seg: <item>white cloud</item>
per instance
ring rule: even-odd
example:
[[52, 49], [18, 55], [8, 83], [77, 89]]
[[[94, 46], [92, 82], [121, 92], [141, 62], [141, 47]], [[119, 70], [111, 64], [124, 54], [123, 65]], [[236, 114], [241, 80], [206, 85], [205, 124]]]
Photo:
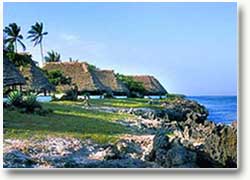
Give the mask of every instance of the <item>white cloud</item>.
[[80, 39], [77, 35], [65, 33], [63, 33], [59, 36], [64, 40], [69, 41], [75, 41], [73, 42], [80, 40]]

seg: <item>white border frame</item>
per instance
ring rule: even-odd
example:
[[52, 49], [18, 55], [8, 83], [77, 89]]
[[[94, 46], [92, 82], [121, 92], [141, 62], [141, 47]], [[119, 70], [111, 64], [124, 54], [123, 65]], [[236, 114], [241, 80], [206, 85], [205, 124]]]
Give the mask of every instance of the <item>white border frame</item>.
[[[136, 171], [145, 173], [146, 172], [152, 173], [157, 171], [157, 173], [166, 171], [171, 174], [180, 174], [180, 171], [186, 173], [191, 171], [195, 171], [199, 175], [203, 172], [208, 171], [212, 173], [219, 174], [211, 171], [225, 172], [230, 175], [226, 178], [228, 179], [230, 176], [235, 178], [230, 172], [235, 172], [236, 169], [238, 171], [242, 169], [241, 160], [241, 155], [243, 150], [241, 143], [243, 143], [241, 140], [242, 128], [246, 130], [246, 126], [241, 128], [242, 124], [242, 119], [246, 114], [240, 111], [240, 107], [244, 109], [242, 98], [242, 94], [238, 93], [243, 90], [241, 86], [243, 87], [242, 80], [244, 80], [241, 72], [246, 70], [247, 66], [243, 66], [241, 56], [247, 54], [243, 54], [242, 41], [242, 35], [239, 34], [243, 31], [242, 26], [243, 26], [242, 21], [242, 8], [241, 4], [248, 5], [247, 1], [242, 0], [242, 1], [238, 3], [238, 61], [238, 82], [237, 80], [238, 86], [237, 99], [238, 109], [237, 113], [238, 125], [238, 167], [234, 169], [230, 168], [216, 169], [218, 168], [200, 169], [184, 169], [174, 168], [170, 169], [166, 168], [162, 169], [105, 169], [98, 169], [100, 168], [94, 169], [79, 168], [67, 169], [24, 169], [10, 170], [16, 173], [16, 175], [23, 175], [26, 173], [32, 173], [33, 175], [37, 175], [42, 173], [46, 173], [51, 174], [50, 171], [57, 172], [57, 176], [61, 172], [68, 173], [73, 172], [74, 174], [78, 174], [79, 170], [83, 172], [94, 174], [94, 172], [105, 172], [109, 171], [109, 172], [114, 170], [114, 174], [122, 172], [131, 172], [131, 173]], [[6, 0], [3, 2], [34, 2], [30, 0], [20, 1]], [[76, 0], [73, 2], [90, 2], [88, 1]], [[1, 15], [3, 11], [3, 7], [1, 3], [0, 8]], [[2, 136], [3, 130], [1, 125], [1, 141], [3, 137]], [[68, 2], [64, 0], [58, 1], [52, 1], [55, 2]], [[234, 1], [225, 1], [223, 0], [219, 2], [236, 2]], [[53, 2], [47, 0], [45, 1], [36, 1], [39, 2]], [[91, 2], [106, 2], [104, 1], [97, 1], [95, 0]], [[2, 159], [2, 146], [1, 148], [1, 161]], [[207, 2], [218, 2], [216, 1], [204, 1]], [[0, 99], [0, 103], [2, 103], [2, 96]], [[3, 23], [1, 18], [1, 28]], [[146, 0], [147, 1], [139, 1], [142, 2], [150, 2]], [[2, 30], [0, 36], [2, 39]], [[187, 1], [178, 1], [181, 2], [189, 2]], [[199, 1], [191, 1], [194, 2], [201, 2]], [[2, 62], [0, 68], [2, 69]], [[0, 92], [2, 94], [2, 87]], [[117, 2], [115, 1], [108, 1], [111, 2]], [[170, 0], [165, 2], [171, 2]], [[0, 75], [2, 76], [2, 70]], [[1, 108], [1, 114], [3, 113]], [[2, 56], [2, 49], [1, 53]], [[2, 77], [1, 81], [2, 83]], [[130, 2], [132, 1], [127, 1]], [[2, 124], [2, 119], [1, 122]], [[2, 44], [1, 47], [2, 48]]]

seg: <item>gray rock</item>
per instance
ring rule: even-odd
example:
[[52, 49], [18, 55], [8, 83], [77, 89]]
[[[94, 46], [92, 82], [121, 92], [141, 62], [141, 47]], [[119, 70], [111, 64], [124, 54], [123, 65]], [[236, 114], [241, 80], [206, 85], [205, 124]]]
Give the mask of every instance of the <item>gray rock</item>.
[[150, 155], [149, 155], [147, 159], [151, 161], [153, 161], [162, 167], [168, 168], [187, 167], [199, 167], [196, 163], [196, 152], [193, 151], [188, 149], [182, 145], [179, 141], [179, 139], [176, 139], [171, 142], [170, 142], [168, 137], [166, 136], [166, 132], [162, 131], [160, 131], [155, 137], [154, 139], [153, 148]]
[[122, 156], [128, 158], [126, 157], [136, 158], [138, 159], [142, 157], [143, 152], [140, 146], [140, 145], [128, 140], [122, 140], [120, 141], [115, 145], [120, 154], [122, 154]]
[[237, 167], [237, 130], [234, 128], [230, 126], [225, 125], [223, 126], [220, 125], [214, 129], [217, 129], [205, 139], [204, 146], [204, 152], [205, 152], [209, 155], [212, 160], [216, 161], [222, 165], [220, 166], [233, 168]]
[[196, 160], [197, 156], [195, 152], [187, 149], [179, 142], [175, 140], [171, 145], [170, 149], [167, 152], [165, 156], [164, 162], [162, 163], [163, 167], [168, 167], [172, 168], [176, 167], [198, 167], [196, 163]]
[[18, 150], [14, 150], [6, 153], [4, 153], [3, 158], [4, 164], [4, 168], [29, 168], [33, 167], [36, 163], [33, 159], [25, 154]]

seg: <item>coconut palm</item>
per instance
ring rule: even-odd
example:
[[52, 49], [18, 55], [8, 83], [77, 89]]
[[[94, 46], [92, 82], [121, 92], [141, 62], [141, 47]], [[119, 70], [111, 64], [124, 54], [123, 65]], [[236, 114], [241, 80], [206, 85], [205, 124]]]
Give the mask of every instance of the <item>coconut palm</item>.
[[4, 43], [7, 47], [9, 46], [13, 46], [15, 47], [15, 51], [17, 54], [17, 49], [18, 49], [17, 45], [20, 44], [22, 47], [25, 52], [25, 50], [26, 48], [23, 42], [22, 43], [23, 37], [20, 32], [21, 31], [21, 27], [19, 26], [15, 23], [11, 23], [11, 24], [8, 25], [10, 26], [6, 26], [3, 31], [4, 31], [5, 35]]
[[47, 52], [47, 54], [49, 55], [45, 56], [45, 61], [48, 62], [60, 62], [61, 61], [60, 58], [60, 54], [52, 50], [50, 51], [52, 52]]
[[3, 33], [3, 50], [6, 50], [8, 45], [6, 41], [7, 37], [6, 33]]
[[44, 60], [43, 53], [43, 46], [42, 41], [44, 36], [48, 34], [48, 32], [43, 32], [43, 23], [36, 22], [35, 24], [31, 26], [31, 30], [28, 31], [29, 36], [26, 38], [31, 39], [32, 42], [34, 42], [34, 46], [38, 45], [39, 43], [40, 45], [40, 50], [41, 52], [42, 64]]

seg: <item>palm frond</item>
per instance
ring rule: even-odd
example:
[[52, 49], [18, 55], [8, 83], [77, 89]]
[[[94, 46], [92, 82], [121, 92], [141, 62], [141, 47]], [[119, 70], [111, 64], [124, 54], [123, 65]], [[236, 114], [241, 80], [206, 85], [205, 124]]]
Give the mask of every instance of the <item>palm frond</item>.
[[27, 39], [31, 39], [32, 42], [34, 42], [34, 46], [35, 46], [41, 43], [43, 39], [43, 35], [44, 36], [48, 34], [47, 32], [43, 32], [43, 23], [36, 22], [35, 24], [30, 27], [32, 28], [28, 31], [29, 37], [28, 35]]
[[[15, 23], [12, 23], [10, 24], [6, 27], [5, 27], [3, 31], [4, 31], [6, 37], [5, 42], [6, 44], [7, 42], [9, 46], [10, 45], [14, 46], [15, 42], [17, 42], [21, 45], [24, 50], [25, 50], [25, 46], [23, 42], [21, 41], [23, 38], [23, 37], [21, 33], [21, 27], [19, 26]], [[16, 49], [18, 48], [16, 47], [15, 47]]]
[[52, 50], [49, 52], [47, 52], [47, 56], [45, 56], [45, 61], [48, 62], [60, 62], [61, 61], [60, 58], [61, 58], [60, 54]]
[[20, 39], [23, 39], [23, 36], [22, 35], [18, 35], [19, 40]]
[[22, 47], [25, 52], [26, 48], [22, 41], [18, 39], [19, 40], [17, 40]]

